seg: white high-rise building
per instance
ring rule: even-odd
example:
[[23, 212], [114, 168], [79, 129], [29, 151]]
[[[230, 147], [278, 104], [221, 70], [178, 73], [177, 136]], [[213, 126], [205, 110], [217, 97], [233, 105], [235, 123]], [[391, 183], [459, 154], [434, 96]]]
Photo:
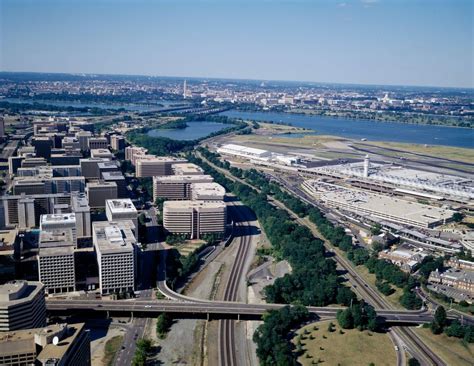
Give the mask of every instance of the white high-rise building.
[[134, 232], [137, 233], [138, 227], [138, 213], [130, 198], [124, 199], [114, 199], [106, 201], [106, 216], [109, 221], [119, 221], [130, 220], [135, 224]]
[[191, 201], [168, 201], [164, 202], [163, 213], [163, 226], [167, 232], [175, 234], [187, 234], [192, 239], [200, 238], [203, 234], [223, 234], [226, 228], [227, 216], [226, 204], [221, 201]]
[[127, 221], [111, 222], [93, 222], [93, 243], [96, 251], [99, 270], [99, 284], [102, 294], [108, 294], [130, 292], [134, 290], [136, 261], [135, 260], [135, 250], [136, 240], [132, 230], [134, 226], [132, 220]]

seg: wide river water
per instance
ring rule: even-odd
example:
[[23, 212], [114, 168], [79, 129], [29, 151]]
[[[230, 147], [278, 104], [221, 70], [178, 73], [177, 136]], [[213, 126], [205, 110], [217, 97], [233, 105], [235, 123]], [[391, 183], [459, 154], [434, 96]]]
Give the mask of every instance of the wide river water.
[[[355, 139], [366, 139], [370, 141], [384, 141], [421, 144], [436, 145], [442, 145], [469, 148], [474, 148], [474, 129], [450, 127], [430, 125], [422, 125], [388, 122], [382, 122], [366, 120], [358, 120], [343, 118], [336, 118], [304, 115], [275, 112], [250, 112], [231, 110], [221, 114], [230, 117], [262, 121], [271, 121], [277, 123], [285, 123], [297, 127], [301, 127], [314, 130], [311, 134], [324, 135], [332, 135]], [[302, 134], [288, 134], [287, 137], [298, 137]]]

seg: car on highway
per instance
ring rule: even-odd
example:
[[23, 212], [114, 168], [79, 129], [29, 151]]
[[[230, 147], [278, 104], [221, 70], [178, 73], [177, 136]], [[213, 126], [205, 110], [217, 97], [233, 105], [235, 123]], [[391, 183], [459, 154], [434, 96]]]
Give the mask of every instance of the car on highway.
[[151, 308], [151, 305], [145, 305], [145, 308]]

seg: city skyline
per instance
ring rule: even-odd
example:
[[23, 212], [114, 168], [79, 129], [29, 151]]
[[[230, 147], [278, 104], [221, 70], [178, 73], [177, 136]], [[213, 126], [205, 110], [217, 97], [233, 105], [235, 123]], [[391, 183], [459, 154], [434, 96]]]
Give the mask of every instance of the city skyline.
[[[472, 51], [472, 4], [465, 0], [448, 4], [442, 1], [428, 2], [359, 1], [333, 2], [280, 1], [270, 7], [267, 2], [228, 1], [223, 4], [212, 0], [193, 3], [184, 0], [175, 5], [168, 1], [140, 1], [136, 7], [130, 1], [68, 2], [49, 0], [40, 4], [29, 1], [16, 1], [2, 0], [0, 11], [2, 22], [0, 70], [5, 71], [133, 75], [287, 81], [372, 85], [402, 85], [473, 88]], [[30, 50], [30, 57], [25, 57], [25, 50]], [[229, 20], [229, 14], [236, 15]]]

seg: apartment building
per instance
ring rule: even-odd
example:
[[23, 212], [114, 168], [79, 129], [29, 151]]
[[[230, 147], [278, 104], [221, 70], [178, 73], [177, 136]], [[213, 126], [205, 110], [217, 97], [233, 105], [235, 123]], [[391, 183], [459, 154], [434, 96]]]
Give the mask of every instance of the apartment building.
[[46, 315], [45, 294], [43, 284], [39, 282], [15, 281], [0, 285], [0, 332], [5, 332], [22, 329], [42, 327], [46, 324]]
[[143, 157], [147, 154], [148, 150], [141, 147], [129, 146], [125, 148], [125, 159], [131, 162], [131, 163], [134, 167], [136, 163], [136, 161], [139, 157]]
[[135, 260], [135, 250], [136, 240], [133, 232], [134, 224], [131, 220], [123, 221], [93, 222], [93, 242], [97, 257], [99, 272], [99, 284], [102, 294], [106, 295], [116, 293], [132, 292], [134, 290], [136, 261]]
[[168, 233], [189, 235], [193, 239], [198, 239], [204, 234], [222, 234], [225, 232], [227, 219], [227, 208], [224, 202], [214, 201], [193, 201], [187, 200], [185, 201], [168, 201], [164, 202], [163, 213], [163, 227]]
[[213, 183], [213, 178], [209, 175], [173, 175], [171, 176], [163, 176], [153, 177], [153, 199], [161, 198], [173, 200], [191, 199], [191, 184], [196, 183]]

